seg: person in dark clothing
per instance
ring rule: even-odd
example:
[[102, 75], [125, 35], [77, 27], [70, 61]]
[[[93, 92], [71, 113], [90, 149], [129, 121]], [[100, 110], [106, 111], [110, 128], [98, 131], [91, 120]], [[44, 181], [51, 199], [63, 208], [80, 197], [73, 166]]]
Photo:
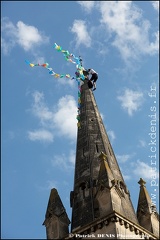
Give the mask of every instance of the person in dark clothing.
[[93, 84], [91, 80], [88, 80], [88, 86], [91, 90], [93, 88]]
[[88, 74], [91, 75], [91, 79], [90, 77], [89, 81], [92, 82], [93, 86], [93, 91], [96, 90], [96, 82], [98, 78], [98, 74], [95, 70], [91, 69], [88, 69]]

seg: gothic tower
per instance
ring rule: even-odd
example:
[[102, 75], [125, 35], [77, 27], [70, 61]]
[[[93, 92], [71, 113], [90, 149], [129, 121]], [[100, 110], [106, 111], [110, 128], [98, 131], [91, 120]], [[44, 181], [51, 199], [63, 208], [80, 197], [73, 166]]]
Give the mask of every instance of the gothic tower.
[[[74, 186], [70, 194], [70, 204], [72, 209], [71, 228], [70, 235], [68, 230], [69, 220], [64, 208], [61, 204], [62, 211], [65, 216], [62, 221], [59, 216], [55, 216], [53, 212], [50, 216], [46, 214], [46, 218], [44, 224], [48, 223], [47, 228], [51, 235], [47, 239], [59, 239], [61, 238], [55, 238], [53, 225], [57, 227], [57, 231], [61, 228], [63, 233], [61, 239], [74, 239], [78, 238], [85, 239], [152, 239], [158, 239], [158, 214], [155, 212], [153, 217], [151, 211], [149, 217], [145, 218], [146, 214], [141, 214], [139, 210], [147, 197], [147, 203], [151, 204], [151, 201], [145, 191], [144, 185], [140, 191], [137, 216], [131, 202], [129, 190], [127, 188], [108, 137], [92, 91], [88, 87], [86, 79], [82, 85], [80, 119], [77, 136], [76, 159], [75, 167]], [[63, 230], [61, 226], [65, 226], [65, 231]]]

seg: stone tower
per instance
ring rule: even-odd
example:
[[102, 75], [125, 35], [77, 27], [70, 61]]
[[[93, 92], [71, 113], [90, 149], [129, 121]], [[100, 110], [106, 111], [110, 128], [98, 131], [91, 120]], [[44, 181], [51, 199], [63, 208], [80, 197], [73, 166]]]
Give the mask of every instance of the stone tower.
[[[82, 87], [80, 114], [80, 119], [77, 137], [76, 157], [74, 183], [73, 191], [70, 194], [70, 205], [72, 208], [71, 227], [71, 231], [69, 234], [68, 226], [70, 222], [62, 204], [58, 204], [57, 207], [63, 209], [64, 216], [63, 220], [60, 219], [61, 215], [57, 215], [52, 212], [49, 217], [48, 212], [46, 212], [46, 218], [44, 224], [50, 234], [47, 238], [50, 239], [78, 239], [76, 238], [86, 239], [159, 239], [158, 231], [159, 223], [157, 212], [149, 212], [145, 219], [146, 213], [141, 214], [140, 210], [146, 198], [147, 203], [151, 205], [151, 199], [144, 189], [144, 185], [141, 187], [138, 205], [137, 216], [134, 210], [130, 197], [130, 195], [120, 170], [107, 134], [92, 91], [88, 87], [86, 79]], [[61, 227], [61, 238], [55, 238], [54, 235], [55, 228], [52, 226], [57, 226], [57, 233]], [[51, 203], [51, 198], [50, 200], [50, 205], [55, 205], [56, 202]], [[60, 197], [58, 201], [61, 202]], [[65, 225], [65, 232], [63, 229]]]

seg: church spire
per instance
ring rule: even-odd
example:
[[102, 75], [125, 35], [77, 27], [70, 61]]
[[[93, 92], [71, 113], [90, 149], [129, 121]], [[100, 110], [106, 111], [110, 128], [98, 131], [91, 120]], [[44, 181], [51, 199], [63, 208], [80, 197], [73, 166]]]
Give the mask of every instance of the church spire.
[[140, 184], [140, 189], [138, 202], [137, 211], [137, 217], [140, 225], [148, 230], [158, 237], [159, 235], [159, 218], [158, 214], [156, 210], [156, 206], [152, 203], [150, 195], [149, 195], [145, 185], [146, 183], [141, 177], [138, 183]]
[[[72, 219], [71, 230], [73, 231], [93, 221], [99, 216], [100, 217], [104, 216], [105, 211], [107, 215], [115, 210], [135, 223], [138, 223], [137, 218], [132, 205], [128, 189], [127, 189], [122, 175], [115, 156], [104, 126], [92, 91], [88, 88], [86, 80], [82, 86], [80, 117], [80, 127], [78, 128], [77, 141], [76, 161], [75, 168], [74, 189], [71, 193]], [[102, 184], [102, 177], [108, 184], [103, 193], [100, 191], [100, 184]], [[104, 194], [103, 198], [108, 200], [103, 201], [102, 197]], [[100, 209], [104, 203], [103, 210]], [[104, 160], [101, 162], [100, 157]], [[104, 208], [108, 204], [109, 207]]]
[[130, 195], [123, 178], [111, 145], [103, 124], [93, 93], [88, 87], [86, 79], [82, 87], [82, 92], [80, 101], [81, 105], [79, 116], [77, 140], [76, 159], [75, 168], [74, 185], [73, 190], [70, 195], [70, 205], [72, 209], [71, 232], [68, 231], [69, 220], [60, 198], [56, 189], [52, 189], [49, 200], [44, 223], [43, 223], [46, 227], [47, 239], [75, 239], [79, 238], [84, 239], [139, 239], [149, 239], [153, 240], [158, 239], [158, 215], [154, 208], [149, 195], [146, 189], [144, 180], [140, 178], [140, 191], [138, 204], [137, 217], [134, 211], [130, 197]]
[[69, 232], [69, 228], [68, 227], [70, 223], [70, 221], [67, 214], [62, 202], [59, 196], [58, 192], [54, 187], [51, 191], [49, 199], [45, 217], [45, 220], [43, 224], [44, 225], [46, 226], [47, 239], [63, 239], [67, 236]]

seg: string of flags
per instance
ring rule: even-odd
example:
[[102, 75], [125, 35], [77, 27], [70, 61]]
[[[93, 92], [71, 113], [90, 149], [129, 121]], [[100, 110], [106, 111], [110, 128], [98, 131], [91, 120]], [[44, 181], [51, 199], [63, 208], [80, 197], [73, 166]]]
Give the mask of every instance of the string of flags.
[[76, 69], [77, 69], [75, 73], [75, 79], [77, 80], [78, 84], [78, 105], [77, 116], [76, 118], [78, 122], [77, 123], [77, 127], [80, 128], [81, 126], [80, 119], [81, 121], [80, 117], [81, 111], [80, 112], [81, 106], [81, 94], [82, 90], [81, 86], [83, 85], [83, 80], [84, 82], [85, 77], [83, 73], [84, 67], [83, 69], [82, 63], [82, 59], [79, 55], [79, 57], [77, 57], [72, 53], [71, 53], [67, 50], [63, 50], [62, 47], [55, 43], [54, 44], [54, 48], [59, 52], [63, 53], [63, 55], [65, 60], [70, 62], [74, 64], [76, 64]]
[[60, 46], [55, 43], [54, 42], [54, 47], [58, 52], [62, 52], [65, 59], [65, 60], [70, 62], [74, 64], [76, 64], [77, 71], [75, 72], [76, 76], [76, 78], [78, 78], [84, 80], [85, 78], [84, 74], [83, 73], [84, 68], [82, 66], [82, 60], [80, 56], [78, 57], [77, 57], [73, 54], [71, 53], [67, 50], [63, 50], [61, 46]]
[[58, 52], [62, 52], [64, 56], [65, 60], [69, 61], [69, 62], [79, 65], [83, 66], [82, 65], [82, 59], [79, 57], [77, 57], [73, 54], [68, 52], [70, 51], [66, 50], [63, 50], [61, 46], [60, 46], [55, 43], [54, 42], [54, 47]]
[[81, 127], [80, 121], [80, 117], [81, 99], [81, 94], [82, 90], [81, 86], [83, 85], [83, 80], [84, 82], [85, 77], [83, 73], [84, 68], [82, 65], [82, 59], [80, 56], [78, 57], [71, 53], [67, 50], [63, 50], [62, 47], [55, 43], [53, 47], [59, 52], [63, 53], [64, 58], [65, 60], [74, 64], [76, 64], [76, 69], [75, 76], [71, 76], [70, 74], [60, 74], [55, 72], [49, 65], [49, 63], [45, 63], [41, 64], [37, 63], [31, 63], [30, 61], [26, 60], [24, 61], [31, 67], [41, 67], [46, 68], [49, 72], [49, 74], [55, 78], [61, 78], [74, 79], [77, 81], [78, 85], [78, 105], [77, 116], [76, 118], [78, 122], [77, 123], [77, 127]]
[[80, 118], [81, 110], [80, 112], [81, 108], [81, 94], [82, 90], [81, 86], [83, 85], [83, 82], [79, 80], [77, 80], [78, 82], [78, 104], [77, 117], [76, 118], [78, 122], [77, 123], [77, 127], [80, 128], [81, 126], [80, 121], [81, 119]]
[[31, 67], [40, 66], [46, 68], [48, 71], [49, 69], [49, 74], [55, 77], [56, 78], [61, 78], [66, 77], [67, 78], [71, 78], [70, 74], [63, 74], [55, 73], [53, 69], [51, 67], [50, 68], [48, 63], [38, 64], [40, 63], [36, 64], [32, 63], [27, 60], [24, 61]]

